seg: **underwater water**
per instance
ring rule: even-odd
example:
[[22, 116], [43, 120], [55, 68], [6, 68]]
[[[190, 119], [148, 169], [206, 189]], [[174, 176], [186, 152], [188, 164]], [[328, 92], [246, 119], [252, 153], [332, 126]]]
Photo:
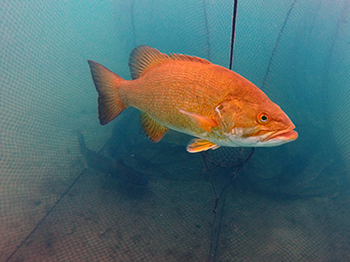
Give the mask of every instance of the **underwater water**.
[[299, 136], [295, 141], [277, 147], [245, 148], [222, 147], [191, 155], [185, 149], [192, 136], [171, 130], [157, 143], [151, 142], [141, 128], [138, 109], [128, 108], [106, 126], [99, 123], [97, 95], [87, 60], [94, 60], [127, 80], [131, 79], [128, 62], [131, 51], [137, 46], [143, 44], [153, 47], [166, 54], [175, 53], [201, 57], [223, 67], [229, 67], [232, 26], [233, 1], [132, 0], [128, 1], [14, 1], [4, 0], [0, 17], [0, 261], [350, 261], [349, 187], [350, 147], [349, 133], [350, 67], [350, 0], [296, 0], [274, 1], [242, 0], [238, 2], [232, 69], [253, 83], [284, 111], [295, 125]]

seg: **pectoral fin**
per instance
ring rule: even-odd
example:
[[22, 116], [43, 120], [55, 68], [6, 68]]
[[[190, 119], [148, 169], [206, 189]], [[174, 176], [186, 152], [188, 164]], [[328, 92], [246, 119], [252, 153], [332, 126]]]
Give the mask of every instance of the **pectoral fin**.
[[195, 138], [196, 139], [192, 139], [187, 146], [187, 151], [190, 153], [195, 153], [205, 151], [211, 149], [213, 150], [219, 148], [220, 146], [214, 143], [203, 139], [199, 139]]
[[184, 114], [190, 117], [191, 120], [198, 126], [206, 131], [210, 133], [212, 132], [212, 128], [218, 125], [216, 122], [206, 117], [193, 113], [188, 112], [181, 109], [179, 109], [179, 112]]

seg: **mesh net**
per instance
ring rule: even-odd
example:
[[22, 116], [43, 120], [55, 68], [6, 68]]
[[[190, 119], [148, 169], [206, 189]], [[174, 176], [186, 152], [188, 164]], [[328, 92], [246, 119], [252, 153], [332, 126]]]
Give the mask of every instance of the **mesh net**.
[[257, 85], [292, 118], [299, 133], [298, 141], [275, 148], [233, 148], [221, 148], [200, 154], [188, 154], [184, 147], [191, 137], [170, 131], [158, 144], [153, 144], [143, 135], [138, 122], [138, 111], [128, 108], [111, 124], [101, 127], [97, 119], [96, 95], [86, 60], [92, 58], [126, 79], [130, 79], [127, 65], [130, 52], [137, 44], [147, 44], [167, 53], [182, 53], [203, 57], [223, 66], [228, 67], [233, 6], [231, 1], [59, 1], [10, 1], [4, 0], [0, 14], [0, 172], [0, 261], [350, 261], [349, 224], [349, 159], [350, 155], [349, 126], [349, 28], [350, 0], [341, 0], [334, 2], [324, 0], [256, 1], [239, 1], [233, 69]]

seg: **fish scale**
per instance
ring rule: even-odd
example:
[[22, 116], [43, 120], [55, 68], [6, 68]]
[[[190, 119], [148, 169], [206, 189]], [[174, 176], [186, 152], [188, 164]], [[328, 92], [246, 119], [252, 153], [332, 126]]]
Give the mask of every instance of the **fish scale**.
[[233, 147], [244, 146], [266, 147], [279, 145], [296, 140], [298, 134], [294, 130], [295, 126], [279, 106], [274, 103], [255, 85], [243, 77], [232, 71], [203, 59], [197, 57], [177, 54], [166, 55], [151, 47], [142, 45], [134, 49], [131, 53], [129, 63], [131, 74], [133, 80], [129, 81], [125, 80], [94, 61], [88, 61], [95, 86], [99, 95], [98, 100], [99, 118], [101, 124], [107, 124], [120, 114], [122, 110], [130, 106], [137, 108], [142, 112], [140, 116], [141, 125], [148, 138], [157, 143], [165, 134], [170, 129], [194, 136], [196, 139], [191, 140], [187, 147], [187, 151], [193, 153], [225, 146]]

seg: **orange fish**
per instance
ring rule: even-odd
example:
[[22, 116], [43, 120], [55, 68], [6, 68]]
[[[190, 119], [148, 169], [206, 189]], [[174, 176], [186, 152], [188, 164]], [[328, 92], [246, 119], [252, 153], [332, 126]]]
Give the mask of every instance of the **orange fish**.
[[129, 106], [135, 107], [141, 111], [140, 118], [141, 125], [148, 138], [157, 143], [166, 133], [170, 129], [197, 137], [190, 141], [187, 147], [187, 151], [193, 153], [217, 148], [221, 146], [234, 147], [266, 147], [277, 146], [295, 140], [298, 135], [293, 124], [286, 114], [257, 87], [245, 78], [232, 71], [203, 59], [197, 57], [178, 54], [166, 55], [151, 47], [143, 45], [135, 48], [131, 53], [129, 63], [132, 80], [128, 81], [123, 79], [98, 63], [90, 60], [88, 61], [95, 86], [98, 93], [98, 102], [99, 120], [102, 125], [110, 122]]

